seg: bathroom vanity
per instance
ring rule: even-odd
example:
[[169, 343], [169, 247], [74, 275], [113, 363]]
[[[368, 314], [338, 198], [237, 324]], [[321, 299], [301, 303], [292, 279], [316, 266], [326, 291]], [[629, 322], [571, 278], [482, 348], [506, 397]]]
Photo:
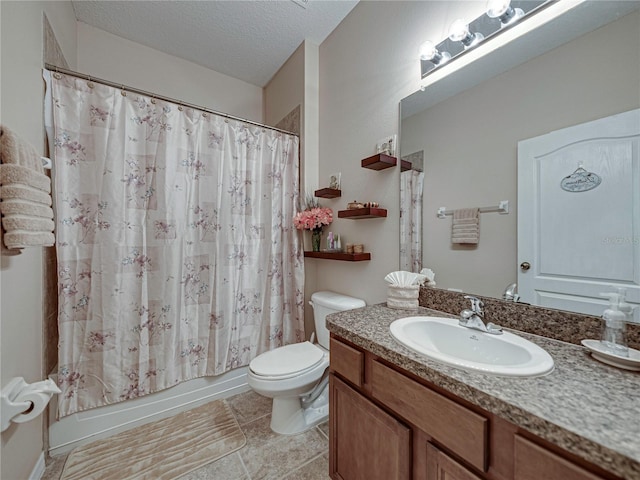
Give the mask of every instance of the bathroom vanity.
[[443, 316], [442, 312], [421, 307], [418, 311], [392, 310], [381, 304], [361, 309], [330, 315], [326, 322], [331, 332], [330, 389], [330, 476], [335, 480], [377, 479], [454, 480], [482, 479], [551, 480], [639, 479], [640, 470], [640, 375], [604, 365], [590, 358], [580, 346], [530, 334], [515, 332], [545, 349], [555, 360], [555, 370], [546, 376], [530, 378], [509, 378], [469, 372], [434, 362], [407, 349], [393, 339], [388, 326], [396, 319], [413, 315]]

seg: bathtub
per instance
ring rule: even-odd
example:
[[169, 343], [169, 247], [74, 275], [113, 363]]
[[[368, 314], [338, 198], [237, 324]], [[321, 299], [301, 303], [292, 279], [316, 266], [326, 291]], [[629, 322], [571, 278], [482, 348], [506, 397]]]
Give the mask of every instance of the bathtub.
[[[69, 415], [57, 421], [57, 396], [52, 397], [49, 407], [49, 454], [54, 455], [63, 454], [78, 446], [89, 443], [155, 420], [159, 420], [196, 407], [217, 399], [222, 399], [250, 390], [247, 381], [248, 367], [242, 367], [215, 377], [205, 377], [191, 380], [161, 391], [141, 397]], [[58, 376], [54, 374], [49, 377], [56, 381]]]

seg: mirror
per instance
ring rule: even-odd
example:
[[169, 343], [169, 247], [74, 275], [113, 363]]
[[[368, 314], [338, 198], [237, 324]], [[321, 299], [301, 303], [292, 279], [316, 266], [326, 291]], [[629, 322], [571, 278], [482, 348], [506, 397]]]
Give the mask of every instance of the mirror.
[[[408, 191], [416, 199], [415, 191], [407, 188], [404, 181], [401, 196], [402, 223], [412, 216], [420, 216], [422, 236], [408, 235], [406, 226], [401, 235], [401, 268], [414, 271], [417, 264], [434, 270], [437, 287], [501, 298], [507, 286], [517, 281], [517, 150], [519, 141], [640, 107], [640, 57], [638, 50], [640, 35], [640, 2], [608, 2], [586, 1], [553, 20], [433, 82], [401, 101], [400, 158], [404, 169], [413, 169], [414, 159], [422, 159], [423, 182], [422, 203], [411, 208], [422, 208], [421, 215], [409, 210], [412, 198], [405, 198]], [[451, 216], [440, 219], [437, 215], [437, 208], [494, 207], [504, 200], [509, 200], [509, 214], [480, 213], [480, 239], [477, 247], [451, 243]]]

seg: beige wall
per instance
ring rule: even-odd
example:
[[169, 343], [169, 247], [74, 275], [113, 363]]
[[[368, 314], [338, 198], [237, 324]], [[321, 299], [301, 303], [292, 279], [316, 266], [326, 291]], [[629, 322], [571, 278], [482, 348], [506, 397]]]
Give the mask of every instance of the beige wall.
[[[434, 106], [402, 122], [402, 145], [404, 154], [425, 149], [424, 224], [424, 265], [434, 269], [438, 286], [497, 297], [501, 295], [507, 285], [516, 281], [517, 267], [516, 249], [517, 215], [517, 142], [562, 128], [640, 107], [640, 59], [638, 55], [640, 14], [634, 13], [530, 61], [478, 86]], [[450, 241], [451, 217], [441, 221], [435, 214], [438, 207], [455, 208], [496, 205], [499, 200], [510, 200], [510, 215], [481, 214], [480, 242], [477, 248], [453, 246]]]
[[281, 67], [264, 88], [264, 122], [268, 125], [275, 125], [298, 105], [302, 105], [304, 101], [304, 69], [305, 47], [303, 42]]
[[78, 68], [80, 72], [147, 91], [257, 122], [262, 122], [262, 88], [214, 71], [183, 59], [159, 51], [114, 35], [78, 21], [77, 26], [78, 54]]
[[[303, 202], [307, 193], [312, 195], [317, 188], [318, 180], [318, 123], [319, 119], [318, 106], [319, 61], [318, 56], [319, 46], [305, 40], [277, 72], [264, 89], [265, 123], [269, 125], [274, 125], [297, 106], [301, 106], [300, 154], [301, 166], [300, 172], [301, 192], [301, 198]], [[312, 310], [308, 303], [311, 294], [317, 290], [316, 281], [317, 276], [315, 263], [307, 261], [305, 265], [305, 331], [308, 338], [314, 330]], [[309, 232], [304, 232], [304, 242], [310, 242]]]
[[[43, 12], [46, 14], [69, 63], [75, 68], [76, 52], [75, 17], [70, 2], [12, 2], [4, 1], [0, 3], [1, 29], [1, 122], [11, 128], [22, 137], [44, 153], [44, 131], [42, 117], [43, 84], [41, 73], [43, 53]], [[29, 248], [19, 255], [1, 258], [0, 283], [0, 383], [3, 387], [12, 377], [21, 376], [28, 382], [42, 380], [43, 250], [38, 248]], [[10, 480], [21, 480], [29, 477], [43, 449], [43, 423], [40, 417], [32, 421], [21, 425], [14, 424], [1, 435], [1, 463], [0, 478]]]
[[336, 220], [330, 229], [344, 237], [344, 242], [363, 243], [372, 256], [372, 261], [355, 263], [326, 260], [307, 260], [317, 265], [317, 288], [332, 290], [364, 299], [368, 304], [386, 300], [386, 284], [383, 279], [386, 274], [398, 269], [399, 261], [399, 168], [376, 171], [360, 168], [360, 160], [374, 154], [377, 141], [398, 131], [399, 103], [401, 99], [419, 88], [420, 78], [418, 47], [427, 39], [438, 41], [446, 36], [448, 25], [460, 16], [476, 17], [484, 6], [484, 2], [404, 2], [361, 1], [320, 47], [320, 186], [326, 186], [332, 172], [342, 172], [342, 198], [325, 201], [335, 211], [345, 209], [349, 200], [376, 201], [389, 210], [387, 219]]
[[302, 106], [301, 123], [301, 176], [302, 198], [307, 193], [312, 194], [318, 187], [318, 103], [319, 65], [318, 55], [319, 47], [308, 41], [304, 41], [273, 77], [264, 89], [265, 123], [273, 126], [298, 105]]

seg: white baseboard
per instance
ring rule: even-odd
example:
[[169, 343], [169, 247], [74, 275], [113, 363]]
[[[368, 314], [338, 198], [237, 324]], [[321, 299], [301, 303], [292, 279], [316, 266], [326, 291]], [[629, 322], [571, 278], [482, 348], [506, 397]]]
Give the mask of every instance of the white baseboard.
[[184, 382], [168, 389], [138, 398], [77, 413], [55, 420], [56, 416], [57, 403], [55, 395], [50, 403], [49, 452], [54, 455], [65, 453], [76, 447], [101, 439], [146, 423], [170, 416], [199, 406], [214, 400], [225, 398], [250, 390], [247, 381], [248, 367], [242, 367], [215, 377], [204, 377]]
[[44, 452], [41, 452], [36, 463], [29, 476], [27, 480], [40, 480], [44, 474], [45, 470], [45, 457]]

